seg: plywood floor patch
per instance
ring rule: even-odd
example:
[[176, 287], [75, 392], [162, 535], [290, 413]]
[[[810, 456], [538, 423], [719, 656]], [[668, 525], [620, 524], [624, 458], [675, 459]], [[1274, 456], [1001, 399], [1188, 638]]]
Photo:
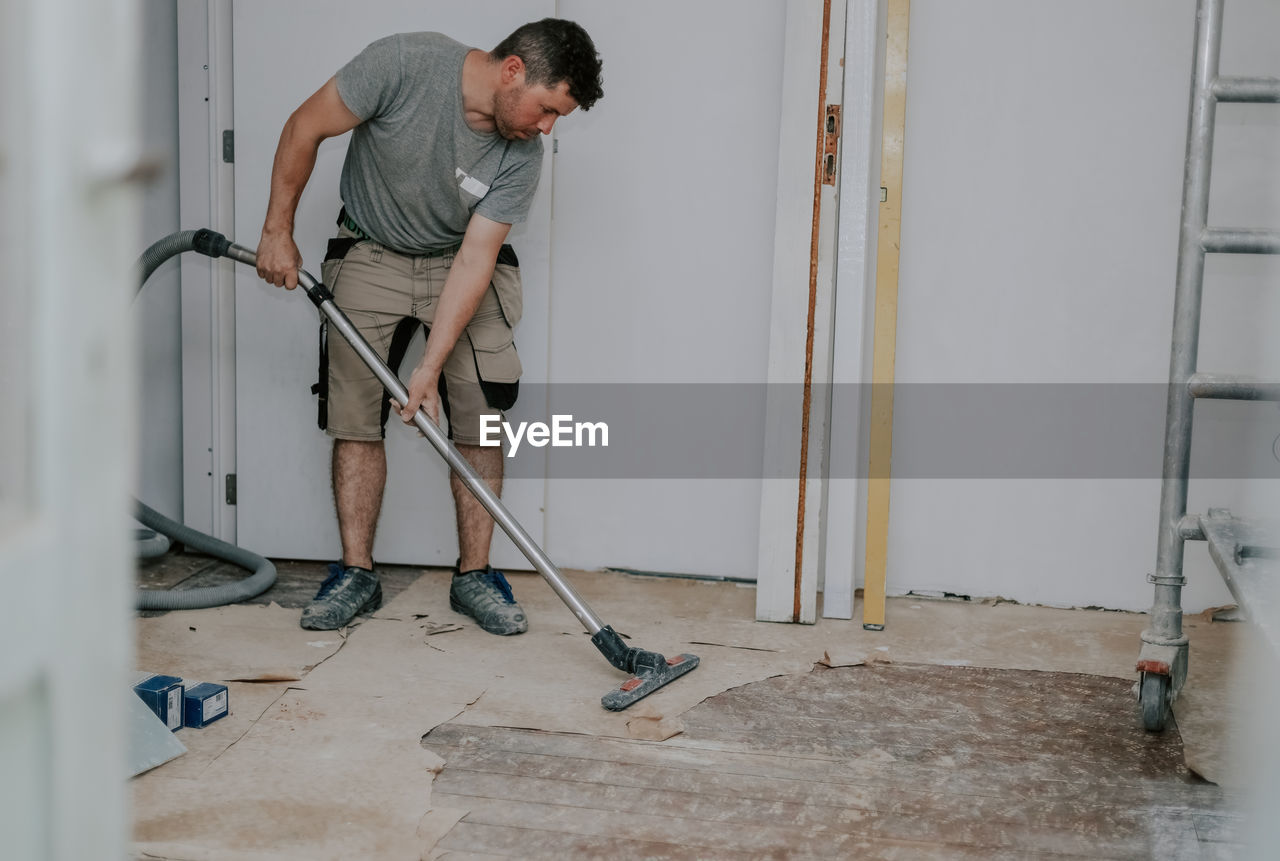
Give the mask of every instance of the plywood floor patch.
[[1177, 729], [1155, 736], [1113, 718], [1131, 696], [1123, 680], [1073, 674], [908, 665], [873, 665], [780, 676], [718, 694], [684, 714], [685, 732], [661, 744], [508, 728], [442, 725], [426, 735], [422, 743], [446, 761], [432, 792], [439, 803], [470, 810], [436, 847], [447, 857], [452, 850], [527, 857], [597, 857], [607, 853], [630, 857], [899, 857], [1137, 857], [1200, 858], [1206, 847], [1234, 849], [1241, 821], [1224, 789], [1195, 780], [1184, 764]]

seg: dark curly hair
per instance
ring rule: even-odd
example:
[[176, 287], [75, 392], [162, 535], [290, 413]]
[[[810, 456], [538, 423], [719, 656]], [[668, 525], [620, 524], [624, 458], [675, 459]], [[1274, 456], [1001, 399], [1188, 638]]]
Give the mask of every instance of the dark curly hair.
[[500, 61], [514, 54], [524, 62], [526, 83], [554, 88], [561, 82], [567, 82], [570, 95], [583, 111], [587, 111], [603, 94], [600, 75], [602, 64], [591, 39], [584, 29], [574, 22], [561, 19], [547, 18], [521, 26], [506, 38], [491, 52], [494, 59]]

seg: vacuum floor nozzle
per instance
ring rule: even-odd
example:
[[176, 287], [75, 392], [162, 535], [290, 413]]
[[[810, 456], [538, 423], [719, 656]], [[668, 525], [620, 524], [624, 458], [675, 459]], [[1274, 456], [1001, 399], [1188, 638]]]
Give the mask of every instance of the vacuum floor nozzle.
[[639, 651], [635, 656], [635, 675], [620, 686], [602, 697], [602, 705], [613, 712], [623, 710], [654, 691], [696, 668], [699, 663], [699, 657], [689, 654], [682, 654], [669, 658], [654, 652]]

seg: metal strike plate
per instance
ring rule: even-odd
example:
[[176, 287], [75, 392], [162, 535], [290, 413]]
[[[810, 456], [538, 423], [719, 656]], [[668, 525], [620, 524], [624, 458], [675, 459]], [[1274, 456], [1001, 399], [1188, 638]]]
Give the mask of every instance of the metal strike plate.
[[823, 184], [835, 186], [836, 182], [838, 145], [841, 131], [841, 105], [827, 105], [824, 126]]

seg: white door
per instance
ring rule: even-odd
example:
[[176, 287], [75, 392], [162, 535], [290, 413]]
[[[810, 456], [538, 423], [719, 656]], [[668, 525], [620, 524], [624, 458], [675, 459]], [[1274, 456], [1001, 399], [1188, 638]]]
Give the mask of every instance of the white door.
[[560, 0], [558, 14], [580, 22], [591, 34], [604, 61], [604, 98], [589, 113], [572, 116], [557, 128], [550, 375], [555, 410], [598, 421], [609, 411], [626, 419], [611, 428], [611, 452], [596, 472], [575, 466], [573, 450], [553, 461], [548, 486], [547, 550], [566, 565], [756, 579], [772, 281], [779, 161], [779, 133], [788, 4], [774, 0], [664, 0], [626, 4]]
[[[316, 425], [316, 401], [309, 388], [316, 381], [318, 314], [302, 293], [269, 288], [249, 267], [238, 266], [235, 276], [236, 460], [237, 543], [270, 557], [333, 559], [340, 553], [329, 479], [329, 439]], [[397, 31], [436, 30], [476, 47], [491, 48], [519, 24], [554, 14], [553, 0], [504, 0], [481, 5], [459, 0], [427, 4], [405, 0], [353, 4], [331, 0], [292, 0], [270, 3], [233, 3], [235, 171], [235, 239], [255, 248], [266, 209], [271, 164], [281, 128], [291, 112], [369, 42]], [[458, 550], [445, 464], [416, 431], [392, 419], [387, 425], [388, 481], [374, 556], [379, 562], [453, 565]], [[543, 184], [528, 222], [513, 229], [510, 240], [521, 259], [526, 313], [515, 334], [526, 371], [523, 384], [530, 390], [545, 378], [551, 186], [549, 157], [544, 160]], [[297, 215], [295, 233], [307, 270], [318, 277], [326, 239], [333, 235], [339, 206], [338, 181], [348, 136], [324, 142]], [[508, 480], [503, 499], [536, 540], [542, 538], [543, 483], [540, 477]], [[501, 533], [495, 537], [494, 564], [518, 567], [523, 558]], [[513, 422], [540, 405], [525, 397], [510, 413]], [[404, 361], [404, 379], [420, 353], [421, 336]]]
[[128, 180], [145, 172], [140, 159], [136, 90], [139, 26], [136, 4], [127, 0], [89, 4], [60, 0], [19, 0], [0, 4], [0, 247], [5, 266], [3, 335], [0, 345], [0, 585], [7, 610], [0, 638], [0, 852], [13, 859], [117, 858], [126, 855], [126, 710], [131, 659], [132, 537], [127, 499], [134, 482], [136, 377], [131, 301], [135, 287], [130, 269], [138, 247], [138, 196]]

